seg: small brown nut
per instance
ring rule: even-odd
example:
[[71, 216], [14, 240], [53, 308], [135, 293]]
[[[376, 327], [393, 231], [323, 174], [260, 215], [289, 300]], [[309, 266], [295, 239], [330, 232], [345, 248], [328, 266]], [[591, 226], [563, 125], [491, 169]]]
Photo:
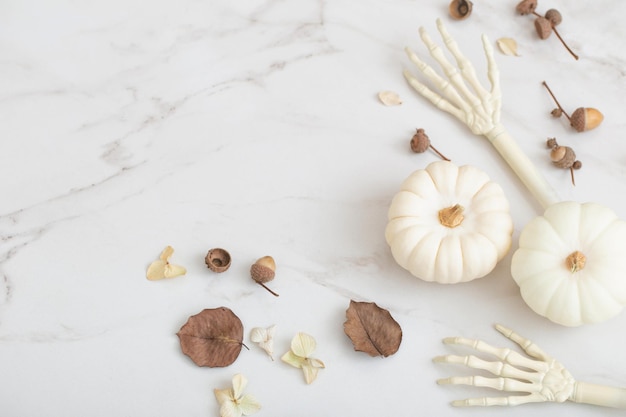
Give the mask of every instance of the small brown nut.
[[549, 9], [545, 14], [545, 18], [549, 20], [553, 26], [558, 26], [562, 21], [562, 16], [560, 12], [558, 10], [554, 9]]
[[411, 150], [417, 153], [422, 153], [426, 151], [430, 146], [431, 142], [428, 136], [425, 132], [424, 129], [420, 128], [421, 129], [417, 129], [410, 142]]
[[266, 283], [273, 280], [275, 276], [276, 265], [274, 259], [270, 256], [265, 256], [258, 259], [251, 267], [250, 271], [252, 279], [256, 282], [261, 284]]
[[558, 146], [557, 141], [556, 143], [556, 138], [549, 138], [546, 143], [546, 146], [551, 149], [556, 148], [554, 147]]
[[551, 35], [552, 31], [552, 24], [547, 18], [539, 16], [534, 21], [536, 31], [540, 39], [545, 40]]
[[449, 12], [452, 18], [456, 20], [461, 20], [466, 18], [471, 15], [473, 3], [468, 0], [452, 0], [449, 6]]
[[215, 272], [220, 273], [225, 271], [230, 268], [231, 262], [231, 257], [229, 253], [225, 250], [221, 248], [214, 248], [209, 250], [205, 258], [205, 262], [208, 268]]
[[516, 6], [516, 10], [519, 14], [523, 15], [532, 14], [535, 10], [537, 6], [537, 0], [523, 0]]

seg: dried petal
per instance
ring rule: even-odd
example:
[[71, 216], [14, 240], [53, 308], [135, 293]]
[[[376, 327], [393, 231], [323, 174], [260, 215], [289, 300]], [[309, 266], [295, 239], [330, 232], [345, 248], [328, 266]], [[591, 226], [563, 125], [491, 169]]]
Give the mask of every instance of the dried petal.
[[247, 380], [242, 374], [235, 374], [232, 380], [233, 388], [231, 389], [214, 389], [214, 393], [218, 402], [220, 405], [220, 417], [239, 417], [252, 414], [261, 408], [260, 404], [250, 395], [243, 395], [243, 390], [247, 384]]
[[308, 364], [306, 364], [302, 366], [302, 368], [304, 373], [305, 381], [307, 384], [311, 384], [317, 377], [318, 371], [319, 371], [318, 367], [315, 367]]
[[206, 309], [199, 313], [190, 317], [177, 334], [183, 353], [191, 358], [197, 366], [222, 367], [230, 365], [237, 359], [243, 345], [243, 326], [241, 320], [229, 309], [224, 307], [213, 309]]
[[257, 327], [252, 329], [250, 335], [250, 340], [253, 342], [258, 344], [269, 355], [272, 360], [274, 360], [273, 355], [273, 339], [275, 331], [275, 324], [267, 328], [263, 328]]
[[398, 105], [402, 104], [402, 101], [397, 93], [390, 91], [381, 91], [378, 95], [379, 100], [385, 105], [387, 106], [391, 106]]
[[306, 359], [296, 355], [291, 351], [287, 351], [281, 358], [284, 362], [294, 367], [298, 368], [302, 368], [303, 365]]
[[394, 320], [389, 311], [381, 308], [374, 303], [358, 302], [351, 300], [350, 305], [346, 312], [347, 321], [344, 324], [344, 330], [347, 336], [352, 340], [355, 350], [365, 352], [372, 356], [381, 356], [386, 357], [395, 353], [399, 348], [402, 338], [402, 331], [399, 324]]
[[167, 246], [162, 252], [159, 257], [160, 258], [149, 265], [146, 275], [147, 279], [152, 280], [158, 280], [166, 278], [171, 278], [183, 275], [186, 273], [186, 269], [182, 266], [171, 264], [169, 263], [169, 259], [172, 255], [174, 251], [171, 246]]
[[315, 339], [311, 336], [304, 333], [299, 333], [292, 339], [291, 346], [291, 350], [283, 355], [281, 359], [290, 365], [303, 370], [306, 383], [309, 384], [314, 381], [317, 376], [318, 370], [325, 367], [324, 363], [320, 360], [315, 358], [310, 358], [309, 355], [315, 350], [316, 344]]
[[292, 340], [291, 343], [291, 351], [296, 355], [301, 357], [308, 358], [314, 351], [316, 347], [316, 343], [315, 339], [311, 336], [307, 334], [299, 332]]
[[501, 38], [496, 41], [498, 47], [503, 54], [511, 56], [520, 56], [517, 52], [517, 43], [514, 39], [510, 38]]

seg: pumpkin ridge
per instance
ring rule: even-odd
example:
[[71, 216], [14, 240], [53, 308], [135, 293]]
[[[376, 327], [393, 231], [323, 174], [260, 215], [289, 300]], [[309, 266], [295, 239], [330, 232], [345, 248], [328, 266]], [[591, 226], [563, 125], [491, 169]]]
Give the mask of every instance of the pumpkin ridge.
[[491, 182], [489, 178], [485, 173], [479, 172], [473, 166], [465, 165], [459, 168], [455, 183], [454, 192], [455, 196], [459, 196], [464, 194], [462, 186], [467, 187], [468, 185], [461, 181], [464, 181], [466, 176], [468, 176], [470, 172], [473, 174], [472, 178], [474, 181], [479, 180], [483, 181], [479, 188], [475, 190], [473, 188], [471, 191], [472, 200], [485, 186]]
[[[606, 226], [603, 230], [594, 237], [590, 238], [591, 241], [599, 240], [603, 239], [603, 235], [605, 234], [613, 231], [613, 225], [615, 224], [616, 220], [619, 221], [619, 219], [615, 219], [606, 225]], [[593, 245], [591, 245], [590, 250], [593, 250]]]
[[[455, 165], [449, 162], [443, 161], [438, 161], [427, 166], [425, 170], [430, 177], [435, 189], [441, 194], [444, 192], [449, 192], [450, 190], [445, 189], [443, 185], [449, 185], [444, 182], [440, 183], [438, 180], [437, 175], [440, 172], [435, 170], [438, 167], [445, 167], [444, 169], [449, 171], [454, 169], [455, 183], [455, 187], [459, 174], [459, 168]], [[436, 171], [433, 173], [435, 174], [431, 173], [430, 168]], [[447, 171], [445, 175], [449, 175]]]

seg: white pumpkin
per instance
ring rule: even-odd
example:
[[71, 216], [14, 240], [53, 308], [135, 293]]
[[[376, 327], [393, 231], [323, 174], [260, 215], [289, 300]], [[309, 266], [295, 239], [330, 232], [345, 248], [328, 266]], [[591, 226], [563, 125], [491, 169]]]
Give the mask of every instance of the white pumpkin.
[[573, 326], [604, 321], [618, 314], [626, 304], [626, 222], [619, 219], [611, 209], [592, 203], [561, 202], [548, 207], [544, 214], [530, 221], [520, 235], [519, 248], [513, 255], [511, 269], [512, 276], [519, 286], [524, 301], [537, 313], [559, 324]]
[[388, 212], [388, 222], [385, 233], [392, 255], [398, 264], [420, 279], [442, 283], [466, 282], [487, 275], [506, 254], [510, 250], [513, 228], [509, 203], [501, 187], [490, 179], [487, 174], [477, 168], [467, 165], [459, 167], [448, 161], [437, 161], [413, 173], [406, 179], [393, 199]]

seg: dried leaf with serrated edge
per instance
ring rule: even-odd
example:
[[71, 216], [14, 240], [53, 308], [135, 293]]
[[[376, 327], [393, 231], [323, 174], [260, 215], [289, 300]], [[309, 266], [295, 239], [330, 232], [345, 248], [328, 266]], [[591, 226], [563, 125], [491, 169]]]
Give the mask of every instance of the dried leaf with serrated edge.
[[206, 309], [197, 314], [190, 317], [177, 333], [183, 353], [191, 358], [196, 365], [211, 367], [224, 367], [233, 363], [239, 355], [243, 344], [243, 326], [241, 320], [229, 309], [225, 307]]
[[390, 91], [381, 91], [378, 95], [379, 100], [385, 105], [388, 106], [398, 105], [402, 104], [402, 101], [397, 93]]
[[381, 308], [374, 303], [358, 302], [351, 300], [350, 305], [346, 312], [346, 316], [347, 320], [344, 324], [344, 331], [348, 337], [352, 340], [355, 350], [365, 352], [372, 356], [381, 356], [386, 357], [395, 353], [399, 348], [402, 338], [402, 331], [400, 325], [394, 320], [389, 311]]
[[496, 41], [498, 47], [503, 54], [511, 56], [520, 56], [517, 52], [517, 43], [514, 39], [510, 38], [501, 38]]

